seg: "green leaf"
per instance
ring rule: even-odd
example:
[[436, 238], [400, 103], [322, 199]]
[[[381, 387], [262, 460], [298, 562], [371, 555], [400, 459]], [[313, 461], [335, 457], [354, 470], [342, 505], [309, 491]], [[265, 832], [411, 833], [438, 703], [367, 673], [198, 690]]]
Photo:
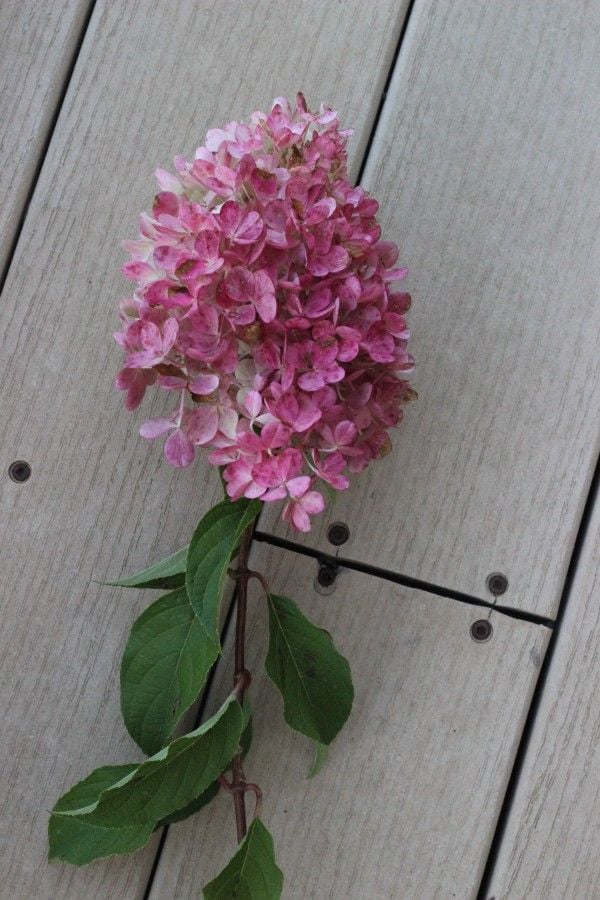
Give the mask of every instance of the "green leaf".
[[220, 652], [219, 625], [219, 611], [224, 582], [228, 566], [243, 533], [257, 516], [261, 507], [260, 501], [240, 500], [236, 502], [225, 500], [209, 510], [199, 523], [191, 540], [187, 559], [186, 582], [187, 593], [195, 613], [205, 633], [206, 653], [203, 662], [205, 677]]
[[98, 769], [60, 798], [51, 814], [49, 824], [49, 860], [60, 860], [76, 865], [84, 865], [95, 859], [116, 854], [132, 852], [144, 846], [153, 830], [149, 825], [137, 825], [114, 828], [89, 823], [84, 815], [76, 815], [77, 811], [96, 803], [101, 793], [138, 768], [136, 763], [127, 765], [107, 766]]
[[115, 784], [135, 770], [139, 764], [133, 763], [131, 764], [113, 765], [101, 767], [95, 770], [87, 777], [75, 785], [57, 801], [52, 811], [54, 813], [75, 813], [96, 803], [101, 793]]
[[259, 819], [254, 819], [237, 851], [223, 871], [203, 889], [204, 900], [280, 900], [283, 882], [283, 875], [276, 863], [272, 837]]
[[152, 823], [153, 827], [159, 820], [191, 803], [220, 775], [237, 751], [243, 726], [242, 708], [232, 694], [213, 717], [193, 731], [173, 741], [166, 747], [139, 765], [137, 769], [101, 795], [96, 807], [89, 813], [94, 823], [115, 826], [125, 821], [129, 824]]
[[[157, 824], [156, 828], [169, 824], [175, 823], [189, 817], [197, 812], [214, 798], [218, 792], [220, 787], [218, 781], [214, 781], [199, 797], [181, 809], [164, 818]], [[244, 718], [245, 724], [239, 742], [244, 757], [249, 750], [252, 739], [252, 719], [246, 716], [247, 701], [247, 697], [244, 697]], [[229, 765], [226, 771], [231, 767]]]
[[92, 824], [84, 817], [59, 814], [51, 814], [49, 825], [49, 861], [57, 860], [80, 866], [104, 857], [134, 852], [145, 845], [153, 831], [153, 827], [147, 824], [143, 825], [125, 826], [117, 828]]
[[291, 599], [275, 595], [268, 595], [270, 636], [268, 652], [265, 665], [267, 673], [281, 692], [284, 703], [284, 716], [289, 726], [322, 744], [329, 744], [341, 729], [350, 714], [353, 700], [353, 689], [348, 661], [336, 650], [328, 633], [312, 624]]
[[328, 757], [328, 746], [315, 741], [314, 748], [314, 759], [306, 778], [312, 778], [319, 773], [325, 764]]
[[218, 792], [220, 787], [218, 781], [214, 781], [204, 790], [200, 796], [182, 808], [161, 819], [157, 824], [155, 830], [165, 825], [173, 824], [188, 818], [197, 812], [214, 799]]
[[168, 557], [154, 564], [145, 570], [134, 575], [120, 580], [104, 582], [105, 585], [134, 588], [157, 588], [169, 590], [181, 587], [185, 584], [185, 576], [188, 547], [184, 547]]
[[242, 709], [233, 693], [213, 717], [193, 731], [175, 740], [156, 754], [138, 765], [123, 767], [124, 775], [111, 785], [102, 789], [95, 800], [89, 786], [95, 781], [101, 783], [103, 778], [102, 770], [93, 773], [78, 788], [81, 794], [87, 789], [86, 805], [74, 808], [76, 798], [71, 791], [59, 801], [56, 808], [64, 815], [85, 816], [86, 823], [113, 828], [150, 824], [153, 829], [157, 822], [189, 804], [201, 795], [224, 770], [238, 750], [243, 726]]
[[203, 725], [177, 740], [144, 762], [99, 768], [61, 797], [52, 811], [49, 824], [49, 859], [57, 859], [77, 865], [84, 865], [97, 858], [134, 851], [144, 845], [155, 828], [181, 820], [196, 812], [213, 798], [219, 789], [217, 778], [226, 768], [242, 743], [248, 740], [249, 723], [245, 724], [246, 738], [242, 734], [244, 719], [242, 708], [232, 694], [217, 713]]
[[206, 667], [206, 643], [205, 634], [192, 609], [184, 587], [158, 599], [137, 619], [132, 628], [121, 665], [121, 708], [128, 732], [147, 755], [152, 755], [166, 744], [184, 713], [197, 698], [204, 682]]

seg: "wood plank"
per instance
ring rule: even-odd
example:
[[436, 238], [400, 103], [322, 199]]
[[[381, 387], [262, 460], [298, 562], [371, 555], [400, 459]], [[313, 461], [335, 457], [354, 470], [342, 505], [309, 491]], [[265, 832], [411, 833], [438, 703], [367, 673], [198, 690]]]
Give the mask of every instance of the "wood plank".
[[0, 272], [6, 264], [48, 133], [90, 5], [90, 0], [42, 0], [34, 5], [14, 0], [5, 0], [0, 6]]
[[600, 566], [600, 505], [597, 501], [555, 647], [549, 671], [489, 892], [490, 898], [527, 897], [534, 898], [592, 900], [598, 897], [600, 882]]
[[[275, 836], [278, 861], [285, 874], [284, 898], [346, 898], [350, 900], [455, 896], [474, 897], [549, 630], [492, 612], [493, 636], [487, 643], [476, 644], [469, 635], [472, 622], [482, 617], [480, 609], [354, 572], [343, 571], [329, 597], [315, 593], [316, 562], [262, 545], [254, 549], [253, 567], [267, 573], [273, 590], [295, 598], [310, 618], [327, 629], [351, 663], [356, 694], [353, 712], [345, 729], [332, 746], [327, 766], [310, 782], [305, 777], [313, 758], [309, 741], [286, 728], [280, 698], [263, 671], [267, 629], [266, 607], [257, 593], [251, 596], [247, 660], [253, 676], [251, 698], [254, 714], [253, 742], [246, 768], [248, 778], [259, 783], [264, 792], [263, 819]], [[196, 898], [201, 886], [218, 872], [236, 846], [232, 799], [222, 794], [206, 811], [169, 829], [150, 900]], [[228, 641], [209, 704], [216, 706], [231, 688], [232, 646]]]
[[[415, 303], [409, 315], [417, 364], [414, 383], [419, 395], [394, 439], [394, 452], [356, 481], [307, 539], [312, 546], [327, 547], [326, 530], [330, 521], [347, 521], [351, 539], [339, 552], [349, 557], [489, 599], [486, 576], [499, 570], [510, 580], [501, 603], [553, 617], [600, 445], [597, 412], [600, 402], [600, 357], [598, 353], [600, 260], [600, 105], [600, 4], [593, 2], [567, 3], [563, 0], [431, 2], [415, 3], [363, 181], [382, 202], [383, 234], [400, 242]], [[269, 523], [276, 533], [298, 538], [275, 522], [275, 512]]]
[[[0, 311], [4, 343], [1, 366], [4, 473], [13, 459], [31, 462], [32, 478], [20, 486], [5, 479], [2, 501], [3, 626], [0, 646], [3, 721], [2, 744], [3, 771], [4, 889], [12, 897], [141, 897], [155, 850], [153, 846], [132, 860], [103, 862], [84, 870], [45, 865], [47, 811], [62, 791], [98, 764], [138, 758], [119, 716], [117, 667], [128, 627], [150, 597], [126, 596], [96, 583], [110, 575], [133, 571], [186, 543], [199, 515], [214, 502], [220, 490], [215, 472], [200, 464], [185, 472], [173, 472], [162, 461], [160, 447], [141, 441], [136, 432], [144, 416], [127, 414], [111, 384], [121, 355], [110, 339], [116, 323], [116, 300], [126, 289], [119, 272], [123, 256], [119, 239], [135, 234], [138, 211], [152, 199], [154, 166], [168, 164], [175, 152], [191, 152], [208, 128], [267, 103], [276, 94], [303, 88], [311, 102], [329, 98], [357, 128], [355, 151], [365, 145], [406, 5], [387, 0], [368, 10], [359, 2], [324, 6], [316, 0], [304, 4], [163, 2], [142, 1], [123, 4], [97, 2], [11, 268]], [[166, 409], [165, 398], [156, 398], [147, 415]], [[362, 60], [362, 66], [343, 65], [343, 52]]]

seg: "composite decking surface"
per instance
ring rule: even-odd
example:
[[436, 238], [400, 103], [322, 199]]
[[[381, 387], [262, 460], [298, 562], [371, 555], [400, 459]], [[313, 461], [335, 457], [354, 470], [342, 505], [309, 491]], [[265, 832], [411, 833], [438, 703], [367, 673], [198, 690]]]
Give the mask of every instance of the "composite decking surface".
[[[281, 703], [262, 672], [265, 614], [256, 595], [249, 622], [256, 733], [247, 769], [265, 790], [264, 817], [274, 834], [288, 898], [395, 900], [442, 898], [593, 900], [600, 897], [600, 525], [596, 472], [600, 441], [600, 149], [600, 3], [596, 0], [405, 0], [304, 0], [300, 1], [6, 0], [0, 6], [0, 263], [4, 268], [0, 309], [2, 583], [0, 649], [2, 898], [55, 900], [88, 898], [193, 899], [233, 852], [235, 835], [227, 796], [159, 836], [138, 854], [77, 869], [46, 863], [46, 812], [63, 791], [97, 765], [140, 758], [120, 721], [117, 665], [129, 627], [151, 597], [99, 586], [107, 576], [136, 570], [185, 544], [197, 519], [220, 495], [219, 479], [202, 460], [183, 473], [164, 466], [159, 448], [137, 437], [141, 417], [126, 412], [111, 383], [121, 355], [110, 340], [122, 291], [120, 240], [135, 233], [138, 212], [152, 199], [152, 170], [200, 144], [207, 129], [265, 107], [274, 96], [303, 91], [311, 105], [325, 99], [353, 129], [351, 174], [380, 199], [384, 233], [400, 245], [415, 303], [410, 313], [419, 400], [408, 409], [389, 456], [369, 469], [302, 540], [264, 513], [252, 560], [329, 631], [351, 662], [357, 695], [352, 716], [319, 776], [306, 781], [312, 748], [283, 725]], [[225, 633], [223, 655], [203, 704], [207, 715], [229, 688], [232, 634]], [[315, 590], [319, 552], [341, 557], [333, 593]], [[350, 540], [338, 549], [327, 541], [329, 524], [347, 522]], [[27, 460], [33, 475], [21, 485], [7, 477], [13, 460]], [[474, 642], [470, 626], [480, 618], [492, 622], [491, 640]], [[487, 578], [498, 571], [509, 581], [501, 597], [490, 593]], [[149, 402], [149, 414], [163, 414], [164, 400]]]

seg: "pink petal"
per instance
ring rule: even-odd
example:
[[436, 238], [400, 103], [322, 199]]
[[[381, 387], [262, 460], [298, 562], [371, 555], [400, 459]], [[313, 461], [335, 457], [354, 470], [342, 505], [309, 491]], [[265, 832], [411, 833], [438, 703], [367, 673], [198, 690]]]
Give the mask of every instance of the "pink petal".
[[403, 280], [408, 274], [408, 268], [404, 267], [399, 267], [399, 268], [387, 270], [382, 273], [383, 279], [385, 282]]
[[214, 437], [217, 431], [218, 425], [218, 414], [216, 406], [212, 405], [200, 405], [190, 416], [187, 429], [190, 441], [198, 445], [203, 445], [209, 443]]
[[239, 244], [248, 244], [254, 242], [260, 237], [263, 227], [258, 212], [252, 211], [247, 214], [242, 221], [237, 229], [237, 233], [234, 237], [235, 242]]
[[256, 308], [262, 321], [266, 323], [270, 322], [275, 318], [277, 311], [277, 305], [275, 296], [272, 294], [266, 294], [255, 301]]
[[353, 443], [357, 435], [357, 429], [354, 423], [348, 420], [344, 420], [337, 425], [335, 429], [335, 443], [344, 445]]
[[314, 293], [309, 299], [305, 306], [304, 311], [309, 318], [318, 318], [324, 316], [333, 309], [334, 305], [330, 289], [323, 289]]
[[275, 501], [285, 499], [287, 495], [285, 487], [280, 486], [275, 488], [268, 490], [261, 495], [261, 499], [266, 502]]
[[394, 358], [394, 340], [392, 336], [375, 328], [367, 335], [367, 339], [363, 342], [367, 351], [373, 360], [377, 362], [392, 362]]
[[258, 416], [262, 408], [262, 395], [257, 391], [249, 391], [245, 397], [243, 403], [244, 407], [252, 418]]
[[140, 337], [140, 341], [145, 350], [149, 350], [157, 352], [161, 349], [162, 345], [161, 333], [157, 325], [152, 322], [146, 321], [141, 322]]
[[233, 268], [227, 275], [225, 279], [225, 288], [229, 296], [238, 303], [246, 303], [252, 300], [254, 296], [254, 278], [251, 272], [243, 267], [239, 266]]
[[295, 529], [305, 533], [310, 531], [310, 520], [308, 515], [299, 503], [293, 503], [291, 507], [291, 522]]
[[172, 418], [160, 417], [143, 423], [139, 430], [141, 436], [148, 439], [154, 439], [164, 434], [175, 426]]
[[252, 324], [256, 318], [256, 311], [254, 305], [250, 303], [246, 304], [241, 304], [227, 311], [227, 315], [233, 326], [242, 326]]
[[376, 249], [384, 266], [388, 268], [392, 267], [397, 260], [399, 255], [399, 251], [397, 245], [390, 241], [382, 241], [377, 242]]
[[191, 381], [189, 387], [191, 392], [198, 395], [208, 395], [214, 392], [219, 387], [219, 377], [215, 374], [200, 374]]
[[334, 199], [330, 197], [321, 200], [314, 204], [304, 219], [304, 223], [307, 227], [318, 223], [331, 216], [336, 208], [336, 203]]
[[128, 368], [123, 368], [118, 374], [115, 380], [115, 386], [117, 390], [128, 390], [134, 382], [135, 374], [136, 374], [135, 370]]
[[232, 440], [235, 439], [239, 418], [238, 414], [234, 409], [221, 407], [218, 416], [218, 426], [220, 431]]
[[320, 513], [324, 510], [325, 504], [323, 496], [317, 491], [310, 491], [301, 498], [300, 504], [305, 511], [310, 514], [316, 514]]
[[165, 323], [163, 327], [163, 352], [168, 352], [174, 344], [178, 334], [179, 326], [177, 319], [171, 316]]
[[312, 371], [304, 374], [298, 379], [298, 385], [304, 390], [310, 392], [316, 391], [325, 386], [325, 380], [319, 371]]
[[178, 178], [169, 172], [163, 169], [157, 168], [155, 171], [155, 176], [161, 190], [177, 194], [182, 193], [182, 185]]
[[348, 252], [342, 246], [334, 246], [323, 259], [327, 264], [329, 272], [337, 272], [343, 270], [350, 260]]
[[230, 464], [223, 470], [223, 477], [227, 484], [227, 493], [232, 499], [236, 500], [243, 496], [246, 488], [252, 480], [251, 472], [251, 468], [245, 460], [238, 460]]
[[153, 254], [153, 258], [156, 265], [167, 270], [173, 271], [178, 265], [182, 254], [180, 249], [176, 247], [162, 245], [156, 247]]
[[217, 152], [223, 142], [231, 139], [231, 135], [223, 129], [218, 128], [208, 129], [206, 136], [205, 145], [208, 150], [212, 152]]
[[193, 462], [195, 455], [195, 449], [188, 437], [181, 430], [177, 430], [167, 439], [164, 449], [164, 454], [167, 461], [173, 466], [179, 468], [184, 468], [188, 466]]
[[320, 409], [307, 399], [301, 405], [295, 421], [293, 424], [294, 430], [298, 432], [302, 432], [308, 429], [320, 419], [322, 414]]
[[142, 351], [136, 352], [127, 355], [126, 360], [127, 367], [134, 368], [141, 368], [150, 367], [160, 362], [163, 358], [162, 354], [151, 350], [146, 350]]
[[239, 450], [234, 447], [226, 447], [212, 451], [207, 458], [211, 464], [218, 465], [225, 465], [238, 460], [239, 458]]
[[143, 282], [154, 279], [157, 275], [156, 270], [147, 263], [139, 261], [131, 261], [123, 265], [122, 272], [125, 277], [134, 280], [139, 280]]
[[256, 499], [260, 497], [264, 494], [265, 490], [263, 486], [259, 485], [254, 482], [251, 482], [244, 491], [244, 496], [249, 499]]
[[261, 432], [261, 440], [265, 447], [269, 449], [274, 449], [285, 446], [289, 441], [291, 433], [290, 429], [286, 427], [279, 422], [267, 423], [263, 428]]
[[345, 375], [345, 370], [340, 366], [335, 363], [326, 368], [323, 372], [323, 376], [328, 384], [336, 383], [344, 379]]
[[309, 476], [299, 476], [289, 480], [286, 485], [290, 496], [295, 499], [301, 498], [309, 489], [311, 480]]
[[231, 188], [236, 188], [237, 178], [236, 172], [223, 165], [217, 165], [215, 168], [215, 177], [224, 185]]
[[226, 235], [233, 236], [242, 219], [242, 212], [235, 201], [227, 201], [221, 208], [219, 214], [219, 225]]
[[187, 387], [187, 382], [185, 378], [177, 376], [168, 376], [160, 375], [158, 381], [159, 385], [164, 388], [170, 390], [176, 390], [174, 389], [182, 390]]

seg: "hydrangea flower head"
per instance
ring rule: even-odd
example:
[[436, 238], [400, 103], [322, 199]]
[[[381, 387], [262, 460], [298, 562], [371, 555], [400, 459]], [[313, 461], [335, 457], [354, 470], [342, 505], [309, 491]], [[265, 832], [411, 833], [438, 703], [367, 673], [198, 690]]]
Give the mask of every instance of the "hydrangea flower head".
[[139, 239], [123, 242], [131, 257], [122, 270], [135, 284], [133, 296], [121, 302], [122, 330], [115, 336], [125, 353], [125, 364], [116, 380], [130, 410], [140, 405], [147, 387], [157, 385], [173, 394], [173, 414], [146, 422], [139, 432], [148, 439], [165, 436], [164, 452], [168, 463], [179, 468], [192, 464], [198, 448], [209, 448], [209, 462], [221, 467], [229, 496], [284, 502], [283, 518], [301, 532], [310, 530], [310, 517], [325, 508], [319, 485], [341, 490], [348, 488], [348, 474], [359, 472], [391, 448], [388, 431], [401, 421], [403, 404], [417, 396], [406, 379], [415, 364], [407, 348], [409, 333], [405, 318], [411, 297], [394, 286], [408, 273], [397, 265], [398, 247], [380, 238], [377, 201], [348, 181], [346, 147], [349, 131], [340, 130], [336, 112], [322, 105], [318, 113], [310, 112], [301, 93], [294, 108], [283, 98], [276, 98], [269, 113], [254, 112], [249, 124], [230, 122], [222, 129], [211, 129], [192, 161], [176, 157], [174, 174], [159, 169], [152, 212], [141, 214]]

